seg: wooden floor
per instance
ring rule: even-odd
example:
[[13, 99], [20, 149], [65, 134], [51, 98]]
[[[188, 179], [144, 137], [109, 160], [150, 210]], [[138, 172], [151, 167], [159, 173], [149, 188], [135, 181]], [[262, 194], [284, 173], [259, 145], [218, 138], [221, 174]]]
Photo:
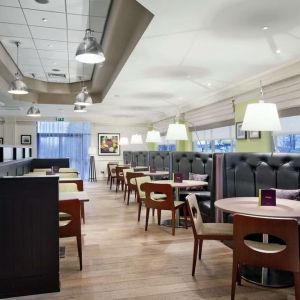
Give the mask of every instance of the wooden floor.
[[[83, 227], [83, 271], [80, 273], [75, 243], [75, 239], [66, 239], [60, 242], [66, 246], [66, 257], [60, 260], [61, 286], [61, 293], [56, 293], [16, 298], [19, 299], [156, 299], [212, 299], [230, 299], [232, 251], [220, 242], [214, 241], [204, 241], [202, 261], [198, 261], [195, 278], [191, 277], [193, 238], [191, 229], [176, 229], [176, 234], [174, 238], [169, 228], [157, 225], [156, 218], [150, 219], [148, 232], [144, 231], [145, 210], [142, 211], [141, 222], [137, 224], [137, 204], [132, 200], [129, 206], [124, 204], [121, 192], [117, 193], [110, 191], [105, 182], [85, 183], [85, 189], [89, 192], [90, 202], [86, 204], [86, 223]], [[243, 281], [241, 287], [237, 287], [236, 299], [294, 299], [294, 289], [268, 289], [249, 284]], [[166, 213], [161, 216], [167, 219], [170, 214]]]

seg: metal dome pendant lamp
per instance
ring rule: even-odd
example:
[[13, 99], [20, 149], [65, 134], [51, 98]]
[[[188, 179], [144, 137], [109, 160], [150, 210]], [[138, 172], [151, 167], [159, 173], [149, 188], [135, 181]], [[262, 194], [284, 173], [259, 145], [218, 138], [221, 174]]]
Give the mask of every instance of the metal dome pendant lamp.
[[105, 57], [102, 50], [101, 46], [97, 42], [96, 38], [93, 35], [93, 30], [89, 29], [91, 28], [90, 23], [91, 16], [90, 9], [90, 0], [89, 3], [89, 27], [90, 28], [86, 29], [85, 36], [83, 40], [79, 45], [76, 52], [75, 59], [80, 62], [89, 64], [93, 64], [102, 63], [105, 61]]
[[[80, 81], [81, 90], [76, 96], [74, 104], [78, 106], [89, 106], [93, 104], [93, 101], [90, 95], [89, 94], [88, 90], [86, 86], [83, 86], [82, 76], [80, 76], [81, 83]], [[83, 77], [84, 75], [84, 64], [83, 66]]]
[[[11, 82], [8, 92], [9, 93], [11, 94], [22, 95], [28, 94], [28, 89], [26, 84], [20, 79], [20, 75], [18, 71], [15, 75], [15, 79]], [[20, 42], [16, 42], [17, 52], [17, 67], [18, 69], [19, 61], [19, 48]]]
[[29, 108], [27, 112], [27, 116], [32, 117], [40, 117], [41, 115], [39, 108], [38, 108], [34, 102], [33, 102], [31, 107]]

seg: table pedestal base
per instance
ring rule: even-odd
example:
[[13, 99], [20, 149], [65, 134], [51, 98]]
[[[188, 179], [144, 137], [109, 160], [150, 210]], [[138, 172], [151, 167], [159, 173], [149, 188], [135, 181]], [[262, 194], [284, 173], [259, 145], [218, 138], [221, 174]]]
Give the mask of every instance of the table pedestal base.
[[[176, 222], [175, 227], [178, 228], [185, 228], [185, 223], [184, 219], [179, 219], [179, 222], [177, 219]], [[168, 219], [163, 221], [160, 223], [164, 226], [168, 227], [172, 227], [172, 220], [170, 219]], [[188, 227], [192, 226], [191, 225], [191, 223], [188, 219], [187, 222]]]
[[281, 271], [272, 269], [264, 268], [249, 266], [244, 266], [243, 269], [242, 274], [242, 278], [247, 281], [258, 285], [269, 287], [277, 288], [290, 287], [294, 285], [293, 273], [285, 271]]

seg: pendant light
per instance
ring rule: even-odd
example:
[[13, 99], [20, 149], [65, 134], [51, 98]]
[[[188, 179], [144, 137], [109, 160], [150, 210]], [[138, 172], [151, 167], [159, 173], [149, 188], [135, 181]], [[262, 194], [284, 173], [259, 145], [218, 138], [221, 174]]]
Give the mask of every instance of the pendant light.
[[262, 99], [258, 103], [248, 104], [246, 110], [242, 126], [242, 131], [281, 131], [281, 126], [276, 104], [272, 103], [265, 103], [263, 99], [263, 89], [260, 81], [261, 89], [261, 95]]
[[[89, 106], [93, 104], [93, 101], [90, 95], [89, 95], [87, 87], [83, 86], [82, 76], [79, 77], [81, 81], [80, 86], [81, 86], [81, 90], [77, 95], [75, 99], [74, 105], [84, 106]], [[84, 63], [83, 65], [83, 77], [84, 75]]]
[[91, 17], [90, 0], [89, 2], [89, 27], [90, 28], [86, 29], [85, 36], [83, 40], [79, 45], [76, 52], [76, 56], [75, 57], [77, 61], [84, 63], [90, 64], [94, 64], [101, 63], [105, 61], [105, 57], [101, 48], [100, 44], [98, 44], [96, 39], [93, 35], [93, 30], [90, 29], [91, 26], [90, 21]]
[[175, 121], [175, 123], [169, 124], [166, 137], [166, 140], [175, 140], [173, 141], [182, 140], [188, 140], [186, 125], [184, 124], [180, 124], [178, 120], [179, 118], [180, 117], [176, 116]]
[[74, 105], [74, 112], [79, 113], [83, 113], [87, 112], [86, 108], [83, 106], [78, 105]]
[[154, 130], [151, 130], [147, 132], [146, 141], [148, 143], [159, 143], [161, 142], [161, 138], [160, 133], [159, 131], [152, 129]]
[[127, 137], [121, 137], [120, 140], [119, 144], [122, 145], [128, 145], [129, 143], [129, 141]]
[[134, 134], [133, 136], [132, 134], [131, 141], [130, 143], [133, 144], [143, 144], [142, 136], [139, 134]]
[[36, 104], [33, 102], [32, 101], [32, 106], [30, 106], [27, 112], [27, 116], [32, 117], [40, 117], [41, 115], [40, 111]]
[[[20, 79], [20, 75], [18, 71], [15, 75], [15, 79], [11, 82], [8, 92], [8, 93], [13, 94], [21, 95], [28, 94], [28, 89], [26, 84]], [[18, 69], [19, 61], [19, 48], [20, 42], [15, 42], [17, 49], [17, 67]]]

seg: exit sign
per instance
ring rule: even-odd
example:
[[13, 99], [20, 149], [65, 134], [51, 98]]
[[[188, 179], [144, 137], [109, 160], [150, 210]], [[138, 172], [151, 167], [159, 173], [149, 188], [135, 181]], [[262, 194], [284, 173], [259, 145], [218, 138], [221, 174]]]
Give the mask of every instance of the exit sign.
[[64, 117], [56, 117], [56, 121], [62, 121], [63, 122], [64, 121]]

